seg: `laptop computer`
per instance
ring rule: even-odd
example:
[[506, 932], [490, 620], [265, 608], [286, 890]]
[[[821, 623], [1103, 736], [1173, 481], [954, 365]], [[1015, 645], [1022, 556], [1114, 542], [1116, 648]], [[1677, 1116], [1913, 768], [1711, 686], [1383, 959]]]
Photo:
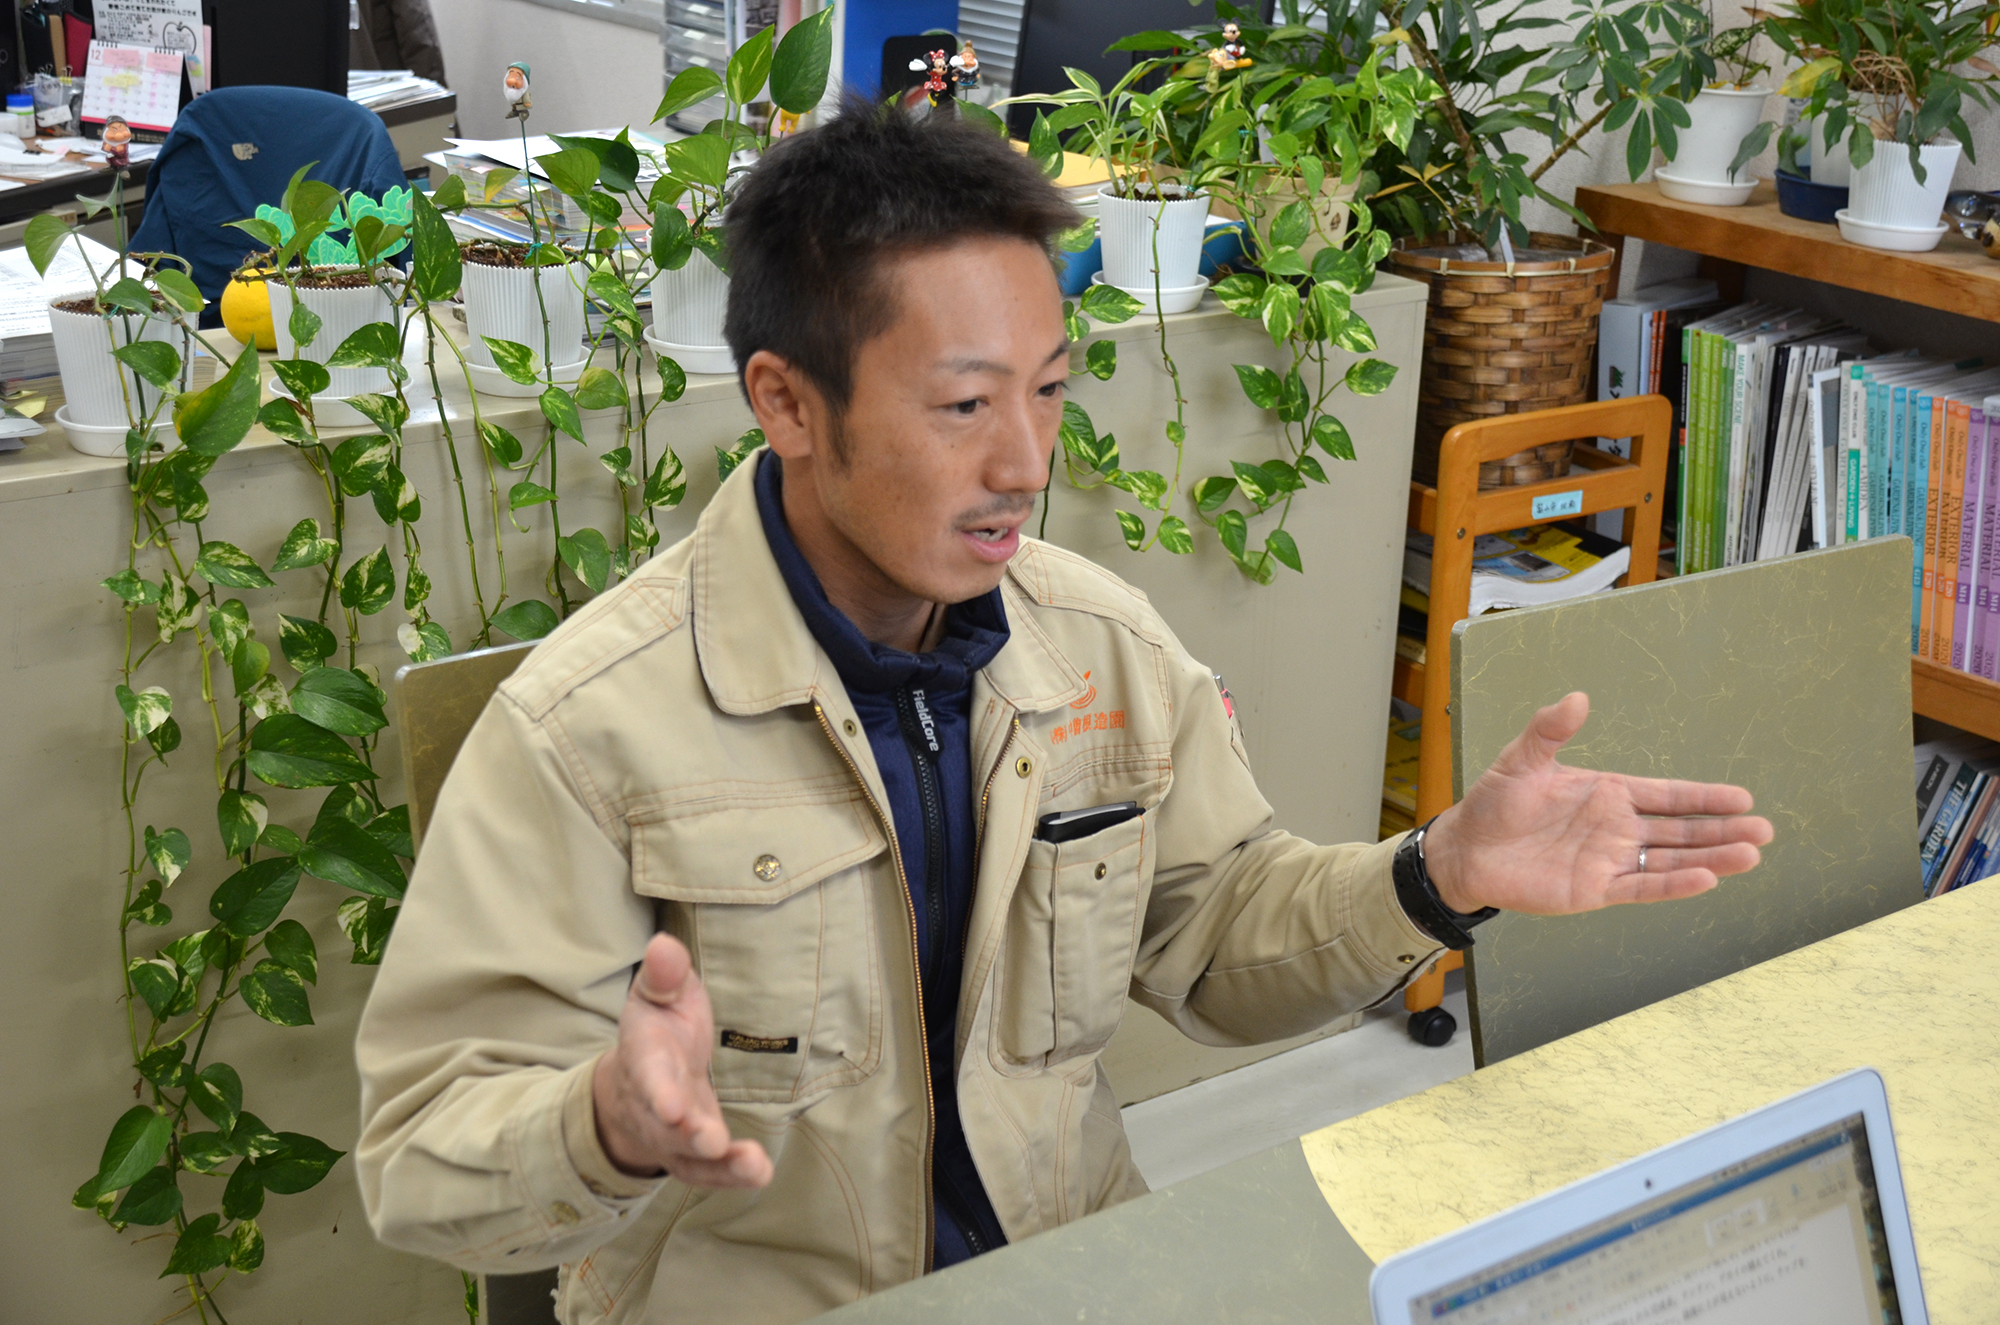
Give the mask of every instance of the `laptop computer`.
[[1925, 1325], [1927, 1319], [1883, 1081], [1864, 1067], [1384, 1260], [1370, 1278], [1375, 1325], [1530, 1325], [1662, 1325], [1667, 1321], [1722, 1325]]

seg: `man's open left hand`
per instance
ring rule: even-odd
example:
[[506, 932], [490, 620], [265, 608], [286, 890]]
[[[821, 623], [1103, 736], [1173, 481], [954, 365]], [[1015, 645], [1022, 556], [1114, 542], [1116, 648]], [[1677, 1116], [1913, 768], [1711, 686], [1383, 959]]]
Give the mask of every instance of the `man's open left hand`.
[[1767, 819], [1749, 814], [1753, 796], [1740, 786], [1642, 778], [1568, 767], [1556, 761], [1557, 752], [1581, 729], [1589, 713], [1588, 697], [1577, 691], [1542, 709], [1455, 806], [1440, 815], [1426, 839], [1425, 854], [1434, 883], [1445, 904], [1467, 914], [1486, 906], [1543, 915], [1571, 914], [1614, 904], [1685, 898], [1714, 888], [1720, 878], [1754, 869], [1774, 832]]

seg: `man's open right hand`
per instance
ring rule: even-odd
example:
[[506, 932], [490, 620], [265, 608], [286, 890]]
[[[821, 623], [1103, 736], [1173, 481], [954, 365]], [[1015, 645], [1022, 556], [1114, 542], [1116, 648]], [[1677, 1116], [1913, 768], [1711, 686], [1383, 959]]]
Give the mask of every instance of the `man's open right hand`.
[[657, 1175], [663, 1170], [682, 1182], [701, 1188], [758, 1188], [770, 1183], [773, 1163], [757, 1141], [731, 1139], [708, 1075], [714, 1031], [710, 1002], [683, 944], [661, 933], [650, 941], [620, 1017], [618, 1045], [598, 1060], [592, 1083], [597, 1136], [605, 1153], [619, 1169], [637, 1176]]

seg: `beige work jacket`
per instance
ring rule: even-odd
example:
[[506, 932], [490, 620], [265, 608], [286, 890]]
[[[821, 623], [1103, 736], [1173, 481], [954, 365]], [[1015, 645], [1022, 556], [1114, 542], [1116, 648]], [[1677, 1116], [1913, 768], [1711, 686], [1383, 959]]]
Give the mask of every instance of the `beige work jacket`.
[[[588, 605], [534, 651], [483, 712], [445, 783], [357, 1040], [364, 1127], [355, 1155], [368, 1216], [382, 1241], [478, 1272], [515, 1273], [562, 1264], [560, 1312], [565, 1322], [793, 1322], [924, 1274], [932, 1248], [930, 1073], [955, 1072], [963, 1130], [1006, 1235], [1015, 1241], [1143, 1193], [1100, 1056], [1131, 995], [1202, 1043], [1235, 1046], [1300, 1034], [1393, 993], [1438, 947], [1396, 904], [1389, 866], [1394, 844], [1318, 847], [1275, 830], [1211, 673], [1187, 654], [1144, 596], [1070, 551], [1025, 539], [1002, 587], [1012, 638], [975, 681], [970, 732], [981, 838], [952, 1063], [929, 1061], [917, 985], [914, 919], [876, 763], [841, 682], [797, 611], [761, 530], [749, 462], [738, 467], [687, 538]], [[648, 938], [664, 928], [689, 946], [715, 1009], [712, 1079], [733, 1134], [761, 1141], [776, 1168], [765, 1190], [712, 1192], [619, 1174], [597, 1144], [589, 1089]], [[1132, 800], [1144, 815], [1061, 847], [1032, 838], [1042, 814]]]

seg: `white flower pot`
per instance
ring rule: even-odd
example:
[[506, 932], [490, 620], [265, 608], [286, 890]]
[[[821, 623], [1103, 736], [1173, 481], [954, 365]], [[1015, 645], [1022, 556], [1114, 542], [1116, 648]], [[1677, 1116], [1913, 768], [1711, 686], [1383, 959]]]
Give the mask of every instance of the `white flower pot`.
[[652, 338], [673, 345], [727, 351], [724, 324], [730, 279], [701, 251], [697, 249], [680, 269], [657, 273], [652, 284]]
[[[296, 292], [301, 303], [322, 320], [319, 332], [302, 352], [296, 351], [290, 330], [293, 291], [281, 281], [272, 279], [268, 286], [279, 357], [300, 357], [323, 364], [345, 340], [364, 325], [380, 322], [398, 324], [396, 306], [380, 288], [301, 288]], [[387, 368], [329, 368], [330, 385], [320, 398], [339, 400], [366, 394], [388, 393], [391, 385]]]
[[1962, 148], [1957, 142], [1945, 141], [1919, 148], [1927, 178], [1919, 185], [1910, 166], [1908, 148], [1903, 143], [1877, 141], [1871, 161], [1853, 171], [1848, 211], [1860, 222], [1903, 229], [1934, 227], [1939, 221]]
[[1815, 120], [1808, 125], [1809, 149], [1808, 161], [1812, 182], [1846, 188], [1851, 185], [1851, 167], [1849, 148], [1853, 127], [1851, 123], [1830, 150], [1823, 145], [1823, 122]]
[[[162, 393], [113, 359], [112, 348], [143, 340], [168, 342], [182, 356], [181, 387], [186, 387], [193, 350], [189, 336], [165, 316], [115, 313], [109, 317], [71, 312], [55, 307], [52, 301], [49, 314], [53, 342], [57, 355], [68, 419], [85, 426], [117, 429], [115, 449], [106, 449], [107, 441], [78, 432], [71, 437], [72, 444], [87, 454], [124, 456], [123, 430], [157, 406]], [[79, 292], [55, 302], [90, 296], [90, 292]], [[132, 414], [127, 410], [128, 391]]]
[[1761, 120], [1769, 89], [1704, 88], [1688, 106], [1691, 124], [1678, 132], [1676, 150], [1671, 159], [1673, 176], [1686, 181], [1728, 184], [1749, 181], [1747, 168], [1732, 175], [1729, 168], [1745, 138]]
[[1193, 286], [1198, 278], [1210, 202], [1206, 194], [1152, 201], [1117, 197], [1109, 187], [1098, 191], [1098, 231], [1103, 247], [1103, 272], [1106, 283], [1129, 290], [1160, 288], [1179, 289]]
[[[579, 265], [532, 267], [494, 267], [468, 259], [463, 264], [463, 293], [469, 333], [468, 357], [475, 366], [492, 367], [494, 363], [484, 337], [524, 344], [540, 357], [546, 351], [550, 364], [561, 368], [582, 359], [585, 329], [585, 270]], [[548, 313], [546, 343], [543, 328], [543, 307]]]

